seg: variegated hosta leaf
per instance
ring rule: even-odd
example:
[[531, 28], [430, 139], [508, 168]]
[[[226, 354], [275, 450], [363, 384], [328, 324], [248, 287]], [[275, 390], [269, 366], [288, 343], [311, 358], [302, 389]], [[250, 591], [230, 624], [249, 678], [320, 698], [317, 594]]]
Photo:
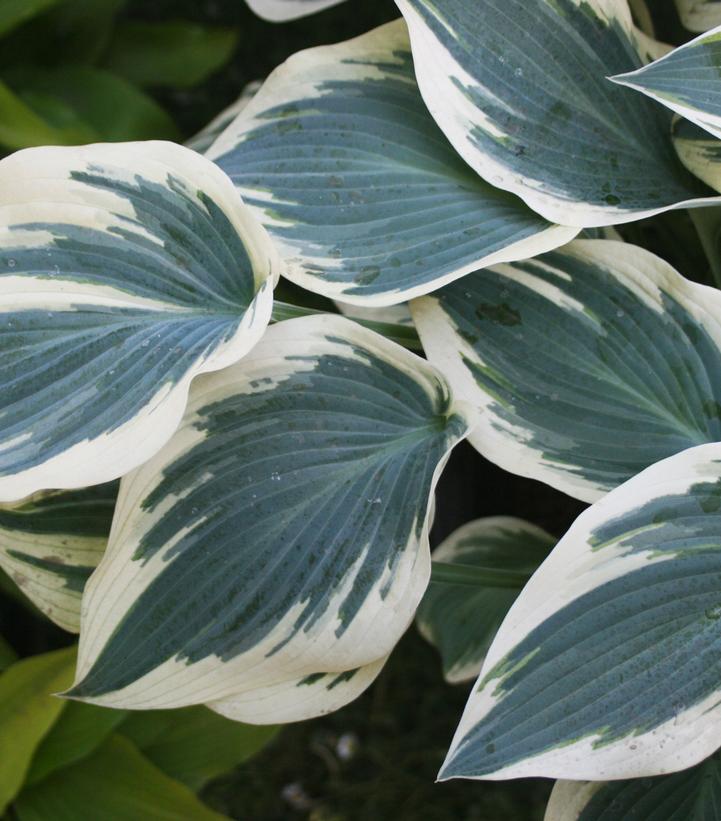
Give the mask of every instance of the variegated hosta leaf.
[[[417, 612], [416, 621], [421, 634], [441, 652], [445, 678], [451, 683], [463, 682], [478, 675], [485, 655], [504, 617], [521, 590], [522, 582], [516, 589], [467, 584], [457, 585], [432, 581]], [[531, 574], [545, 558], [556, 540], [541, 529], [523, 520], [509, 517], [490, 517], [467, 523], [452, 534], [433, 552], [433, 561], [462, 565], [471, 568], [485, 567]]]
[[343, 315], [352, 319], [367, 320], [403, 325], [413, 327], [413, 322], [409, 308], [407, 303], [400, 303], [396, 305], [379, 308], [375, 308], [349, 304], [336, 301], [336, 306]]
[[617, 224], [690, 204], [713, 194], [681, 165], [670, 144], [670, 112], [608, 81], [608, 76], [638, 69], [649, 54], [649, 40], [634, 29], [626, 0], [443, 0], [395, 0], [408, 23], [419, 85], [429, 110], [461, 156], [489, 183], [519, 195], [538, 213], [557, 223], [585, 227]]
[[0, 348], [0, 501], [15, 501], [43, 488], [71, 488], [113, 480], [147, 459], [168, 440], [182, 417], [190, 382], [196, 374], [222, 368], [240, 359], [262, 334], [271, 313], [273, 251], [266, 233], [241, 203], [229, 179], [207, 159], [173, 143], [147, 142], [70, 148], [36, 148], [16, 153], [0, 162]]
[[704, 129], [717, 138], [721, 137], [721, 84], [719, 80], [721, 73], [721, 25], [714, 29], [677, 48], [659, 59], [630, 73], [621, 74], [611, 78], [614, 82], [636, 90], [659, 102]]
[[455, 392], [484, 410], [469, 440], [484, 456], [509, 471], [540, 480], [584, 501], [592, 501], [658, 460], [692, 446], [721, 439], [721, 292], [686, 280], [660, 258], [633, 245], [606, 240], [577, 240], [564, 248], [534, 260], [496, 267], [470, 276], [412, 304], [416, 326], [429, 359], [445, 373]]
[[721, 444], [715, 443], [689, 449], [652, 466], [603, 498], [581, 516], [528, 583], [509, 612], [490, 649], [443, 768], [441, 777], [506, 778], [537, 776], [598, 780], [641, 777], [672, 772], [697, 764], [721, 745], [721, 534], [718, 523], [721, 506]]
[[274, 22], [279, 22], [296, 19], [325, 9], [338, 4], [341, 0], [247, 0], [248, 5], [256, 14], [265, 19]]
[[716, 821], [721, 815], [721, 761], [717, 753], [697, 766], [674, 774], [649, 778], [599, 782], [559, 781], [555, 784], [543, 821]]
[[79, 631], [81, 597], [86, 581], [101, 559], [106, 547], [117, 494], [117, 482], [75, 491], [59, 491], [41, 492], [19, 503], [0, 505], [0, 566], [41, 611], [61, 627], [74, 633]]
[[676, 0], [676, 4], [682, 23], [689, 31], [698, 32], [704, 32], [716, 26], [721, 24], [721, 0]]
[[284, 261], [284, 275], [304, 288], [349, 303], [377, 306], [397, 304], [491, 263], [529, 257], [568, 242], [578, 231], [550, 224], [531, 211], [518, 198], [490, 186], [473, 173], [451, 147], [427, 111], [416, 84], [406, 26], [399, 19], [352, 41], [299, 53], [273, 73], [251, 103], [208, 152], [229, 175], [278, 245]]
[[426, 362], [376, 334], [336, 315], [319, 315], [275, 324], [243, 363], [195, 382], [184, 422], [169, 444], [150, 462], [123, 479], [110, 546], [84, 595], [79, 668], [71, 696], [106, 705], [145, 709], [207, 702], [223, 713], [254, 723], [297, 720], [340, 705], [369, 684], [411, 619], [429, 579], [428, 508], [433, 486], [451, 448], [467, 432], [466, 416], [453, 405], [444, 379]]
[[[673, 143], [679, 157], [685, 166], [693, 173], [714, 189], [721, 192], [721, 141], [700, 128], [688, 120], [677, 118], [673, 126]], [[692, 209], [691, 214], [701, 211], [706, 211], [710, 209]]]
[[252, 81], [245, 86], [239, 98], [210, 122], [206, 127], [185, 143], [186, 147], [191, 148], [199, 153], [204, 154], [216, 140], [219, 136], [247, 106], [262, 85], [262, 81]]

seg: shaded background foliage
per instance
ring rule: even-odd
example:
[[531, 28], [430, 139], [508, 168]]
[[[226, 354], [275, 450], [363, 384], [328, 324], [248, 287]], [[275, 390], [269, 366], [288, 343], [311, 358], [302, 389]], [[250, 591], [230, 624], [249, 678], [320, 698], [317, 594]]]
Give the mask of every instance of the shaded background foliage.
[[[443, 682], [439, 659], [412, 628], [393, 654], [382, 676], [361, 699], [327, 718], [287, 727], [261, 755], [205, 789], [204, 800], [230, 817], [271, 821], [304, 817], [319, 821], [389, 819], [400, 821], [540, 819], [552, 784], [541, 780], [506, 783], [433, 783], [464, 705], [469, 685], [451, 687]], [[118, 14], [118, 20], [158, 22], [179, 19], [231, 28], [237, 32], [237, 45], [229, 64], [192, 88], [153, 88], [149, 92], [174, 120], [183, 139], [190, 137], [233, 101], [247, 83], [263, 77], [297, 50], [350, 38], [398, 16], [393, 0], [358, 0], [291, 23], [276, 26], [256, 18], [241, 0], [130, 0]], [[437, 518], [432, 534], [432, 547], [459, 525], [480, 516], [511, 515], [523, 517], [560, 537], [585, 506], [539, 483], [511, 476], [484, 460], [466, 444], [455, 450], [438, 490]], [[710, 281], [702, 249], [686, 212], [674, 212], [623, 228], [625, 238], [655, 251], [693, 280]], [[23, 657], [69, 644], [73, 638], [57, 629], [4, 585], [0, 603], [0, 630]], [[655, 0], [654, 9], [659, 38], [677, 44], [688, 37], [679, 27], [672, 0]], [[281, 298], [322, 308], [324, 301], [284, 283]], [[49, 69], [68, 57], [50, 49], [32, 56], [35, 65]], [[22, 52], [10, 49], [0, 61], [0, 77], [16, 69]]]

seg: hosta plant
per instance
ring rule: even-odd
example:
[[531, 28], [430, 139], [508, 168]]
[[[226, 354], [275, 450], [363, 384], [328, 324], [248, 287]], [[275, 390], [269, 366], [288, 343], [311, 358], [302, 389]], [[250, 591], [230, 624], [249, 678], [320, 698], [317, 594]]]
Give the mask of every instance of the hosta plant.
[[[295, 54], [186, 146], [156, 141], [23, 150], [0, 162], [0, 565], [48, 618], [79, 635], [77, 664], [63, 696], [102, 713], [200, 707], [245, 724], [268, 725], [311, 718], [342, 707], [372, 684], [412, 621], [439, 650], [450, 682], [476, 679], [439, 777], [489, 779], [541, 776], [559, 779], [548, 808], [548, 819], [628, 817], [640, 806], [649, 818], [712, 817], [717, 793], [721, 672], [721, 321], [720, 264], [721, 54], [717, 2], [677, 3], [684, 24], [711, 28], [676, 48], [653, 39], [657, 20], [652, 5], [613, 0], [396, 0], [401, 17], [356, 39]], [[503, 515], [468, 522], [430, 552], [435, 488], [453, 448], [466, 439], [486, 460], [591, 505], [559, 540], [527, 520]], [[662, 254], [665, 243], [632, 243], [655, 218], [690, 225], [691, 210], [708, 270], [676, 270]], [[288, 19], [335, 4], [310, 0], [248, 0], [252, 8], [270, 20]], [[273, 298], [285, 281], [339, 308], [320, 311]], [[127, 755], [126, 743], [108, 730], [96, 755]]]

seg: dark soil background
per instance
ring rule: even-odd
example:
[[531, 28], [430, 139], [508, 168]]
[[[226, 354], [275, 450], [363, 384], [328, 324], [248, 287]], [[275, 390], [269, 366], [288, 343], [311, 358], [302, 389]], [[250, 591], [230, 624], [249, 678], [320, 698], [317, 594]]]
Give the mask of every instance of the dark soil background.
[[[540, 821], [552, 783], [541, 779], [498, 783], [459, 781], [435, 785], [434, 780], [464, 706], [470, 685], [451, 687], [443, 682], [438, 656], [411, 627], [376, 683], [357, 702], [326, 718], [286, 727], [260, 756], [207, 788], [204, 799], [229, 817], [251, 821], [499, 821]], [[171, 112], [188, 138], [235, 100], [247, 82], [264, 77], [278, 64], [298, 50], [351, 38], [398, 16], [393, 0], [355, 0], [303, 20], [279, 25], [264, 22], [251, 13], [243, 0], [132, 0], [125, 13], [134, 19], [186, 19], [232, 26], [240, 32], [240, 42], [232, 63], [197, 89], [159, 93], [159, 99]], [[481, 516], [507, 514], [529, 519], [560, 538], [585, 506], [539, 483], [511, 476], [483, 459], [466, 444], [455, 451], [438, 487], [436, 521], [432, 534], [432, 547], [462, 523]], [[687, 276], [701, 279], [706, 266], [688, 218], [679, 214], [635, 224], [624, 230], [626, 237], [663, 255]], [[68, 636], [9, 599], [3, 606], [2, 622], [12, 626], [11, 639], [26, 655], [68, 643]], [[651, 0], [661, 26], [659, 35], [668, 41], [680, 41], [672, 0]]]

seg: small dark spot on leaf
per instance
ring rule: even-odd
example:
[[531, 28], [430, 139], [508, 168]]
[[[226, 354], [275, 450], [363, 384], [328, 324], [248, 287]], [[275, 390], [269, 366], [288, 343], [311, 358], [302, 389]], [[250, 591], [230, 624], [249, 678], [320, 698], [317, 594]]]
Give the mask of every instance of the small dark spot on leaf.
[[521, 317], [519, 312], [506, 303], [502, 303], [498, 305], [487, 303], [480, 303], [476, 309], [476, 314], [479, 319], [484, 320], [491, 320], [492, 322], [506, 326], [514, 326], [522, 323]]
[[356, 283], [360, 285], [368, 285], [375, 281], [381, 273], [381, 269], [377, 266], [366, 266], [361, 268], [360, 275], [356, 277]]
[[702, 406], [704, 414], [711, 419], [721, 419], [721, 404], [716, 400], [708, 400], [704, 401]]

